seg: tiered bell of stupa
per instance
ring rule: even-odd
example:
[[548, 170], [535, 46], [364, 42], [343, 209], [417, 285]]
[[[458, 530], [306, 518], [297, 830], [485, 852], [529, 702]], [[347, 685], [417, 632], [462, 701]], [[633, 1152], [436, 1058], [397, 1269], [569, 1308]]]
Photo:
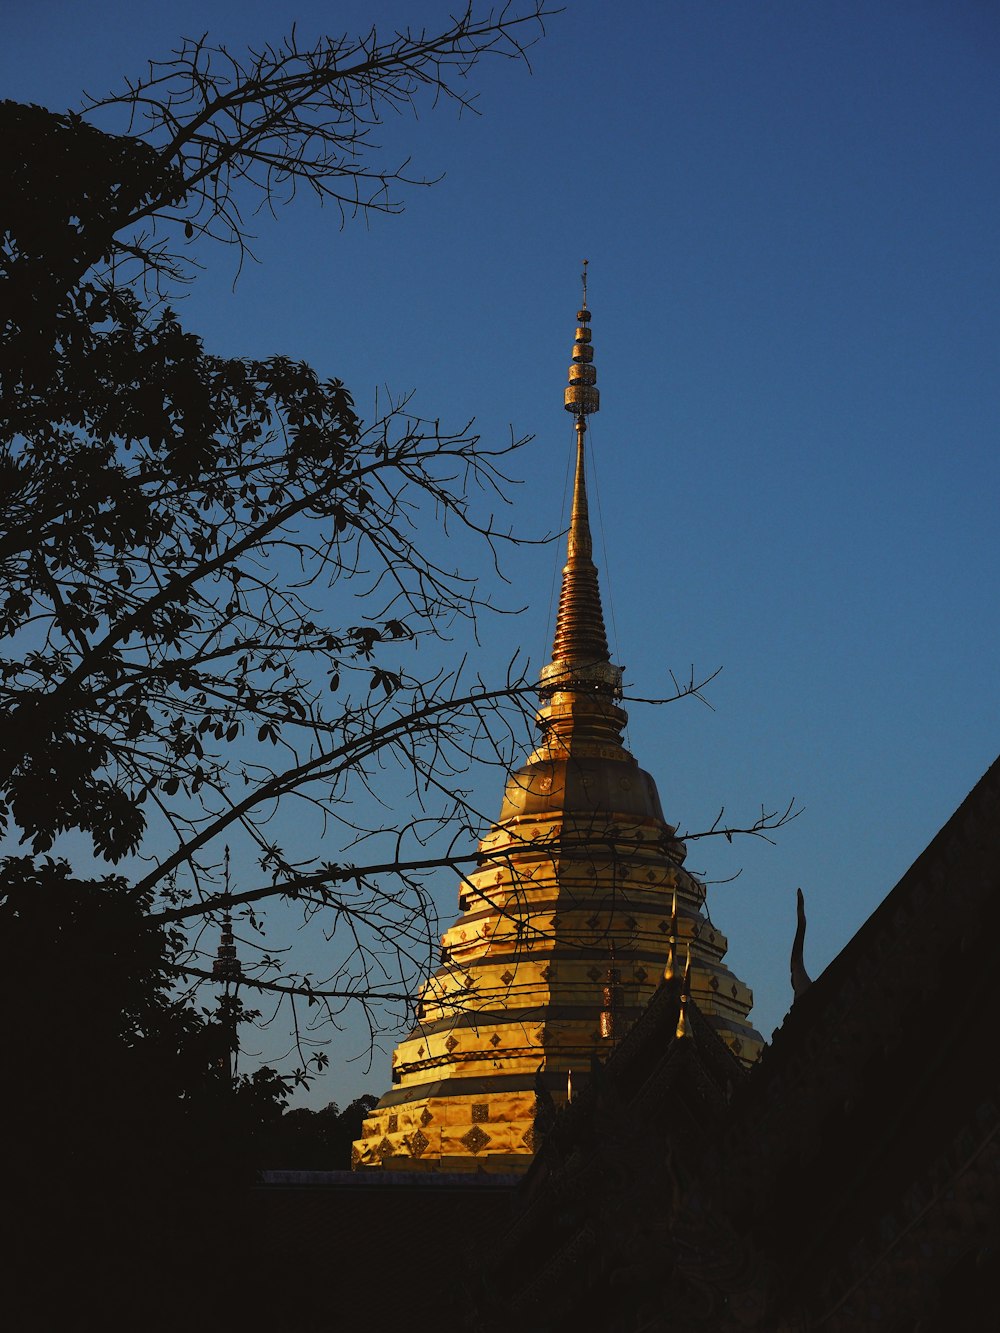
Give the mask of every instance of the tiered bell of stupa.
[[722, 962], [728, 943], [703, 912], [705, 888], [683, 868], [685, 848], [663, 816], [655, 784], [624, 745], [620, 669], [610, 661], [588, 515], [585, 448], [588, 416], [600, 408], [585, 287], [564, 403], [575, 419], [576, 467], [568, 542], [551, 660], [540, 673], [539, 743], [525, 764], [508, 778], [499, 818], [479, 846], [479, 866], [459, 887], [459, 918], [443, 937], [442, 964], [422, 989], [414, 1028], [393, 1054], [393, 1087], [369, 1116], [354, 1151], [355, 1167], [454, 1170], [517, 1170], [526, 1167], [537, 1143], [537, 1097], [565, 1101], [570, 1074], [578, 1085], [638, 1016], [661, 981], [669, 958], [690, 948], [690, 996], [742, 1061], [752, 1062], [763, 1042], [747, 1019], [753, 996]]

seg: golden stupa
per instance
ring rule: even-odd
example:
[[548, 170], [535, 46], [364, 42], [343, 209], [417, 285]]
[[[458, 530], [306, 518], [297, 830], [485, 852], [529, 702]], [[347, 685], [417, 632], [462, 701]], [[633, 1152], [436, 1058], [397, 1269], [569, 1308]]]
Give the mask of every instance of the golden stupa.
[[526, 1168], [537, 1145], [538, 1096], [559, 1104], [587, 1079], [594, 1057], [603, 1058], [649, 1001], [675, 956], [690, 952], [690, 997], [743, 1062], [754, 1062], [764, 1042], [748, 1020], [753, 994], [722, 962], [728, 942], [703, 911], [705, 887], [682, 867], [687, 850], [663, 815], [654, 780], [623, 745], [622, 671], [610, 661], [589, 523], [585, 474], [586, 418], [599, 408], [585, 276], [564, 406], [575, 418], [576, 468], [568, 544], [551, 661], [540, 673], [539, 743], [525, 765], [510, 775], [499, 818], [479, 845], [478, 866], [459, 887], [459, 918], [443, 937], [442, 963], [422, 989], [414, 1028], [393, 1054], [392, 1087], [368, 1117], [352, 1155], [356, 1170], [518, 1171]]

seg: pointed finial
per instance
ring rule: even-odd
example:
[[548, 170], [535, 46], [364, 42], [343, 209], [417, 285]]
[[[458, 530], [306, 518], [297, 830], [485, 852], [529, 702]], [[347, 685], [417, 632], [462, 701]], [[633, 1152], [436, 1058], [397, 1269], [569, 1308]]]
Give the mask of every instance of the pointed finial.
[[675, 1034], [678, 1039], [683, 1039], [690, 1036], [687, 1011], [690, 993], [691, 948], [689, 943], [687, 950], [679, 1003], [679, 1009], [677, 1025]]
[[581, 308], [587, 309], [587, 287], [588, 269], [589, 261], [585, 258], [582, 262], [582, 295]]
[[794, 997], [799, 998], [812, 983], [804, 967], [804, 943], [806, 928], [806, 918], [804, 906], [804, 897], [801, 888], [797, 888], [797, 927], [792, 947], [790, 968], [791, 972], [791, 981]]
[[672, 897], [672, 904], [668, 936], [668, 955], [664, 973], [664, 981], [671, 981], [675, 973], [676, 959], [677, 927], [677, 892], [675, 886]]

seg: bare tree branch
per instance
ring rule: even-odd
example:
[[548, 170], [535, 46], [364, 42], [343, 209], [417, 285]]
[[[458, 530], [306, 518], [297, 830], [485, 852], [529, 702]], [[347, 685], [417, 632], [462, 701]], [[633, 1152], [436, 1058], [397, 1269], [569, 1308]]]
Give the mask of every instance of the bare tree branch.
[[363, 37], [328, 37], [303, 45], [295, 28], [281, 42], [239, 55], [202, 37], [185, 41], [169, 60], [151, 62], [144, 77], [128, 81], [122, 91], [85, 99], [85, 114], [125, 112], [129, 131], [156, 150], [158, 183], [142, 182], [146, 191], [121, 191], [110, 226], [112, 253], [120, 261], [138, 261], [143, 270], [179, 277], [184, 268], [168, 236], [182, 227], [187, 240], [208, 236], [247, 250], [249, 238], [244, 218], [247, 199], [254, 211], [292, 200], [301, 186], [339, 211], [341, 222], [367, 212], [399, 213], [404, 205], [394, 188], [434, 183], [409, 171], [409, 162], [380, 162], [377, 132], [388, 116], [445, 101], [462, 111], [474, 111], [477, 95], [468, 82], [479, 62], [490, 56], [528, 64], [528, 51], [544, 32], [545, 19], [558, 11], [540, 0], [487, 8], [471, 3], [440, 33], [409, 27], [384, 36], [374, 26]]

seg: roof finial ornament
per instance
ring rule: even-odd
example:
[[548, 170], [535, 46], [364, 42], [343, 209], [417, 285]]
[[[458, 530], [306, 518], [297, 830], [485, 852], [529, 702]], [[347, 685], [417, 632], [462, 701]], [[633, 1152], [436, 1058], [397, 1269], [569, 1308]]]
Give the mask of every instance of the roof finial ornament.
[[799, 999], [811, 984], [811, 980], [804, 966], [804, 943], [806, 928], [806, 918], [804, 906], [804, 897], [801, 888], [797, 888], [797, 927], [792, 947], [790, 968], [791, 972], [791, 982], [795, 999]]
[[688, 1015], [688, 1006], [690, 998], [691, 982], [691, 947], [688, 943], [679, 1003], [678, 1019], [675, 1035], [677, 1039], [685, 1039], [691, 1037]]
[[668, 935], [668, 954], [665, 966], [663, 980], [671, 981], [675, 975], [676, 961], [677, 927], [677, 894], [676, 887], [673, 888], [672, 905]]
[[587, 309], [587, 288], [588, 268], [589, 260], [583, 258], [582, 279], [582, 300], [581, 305], [583, 309]]

